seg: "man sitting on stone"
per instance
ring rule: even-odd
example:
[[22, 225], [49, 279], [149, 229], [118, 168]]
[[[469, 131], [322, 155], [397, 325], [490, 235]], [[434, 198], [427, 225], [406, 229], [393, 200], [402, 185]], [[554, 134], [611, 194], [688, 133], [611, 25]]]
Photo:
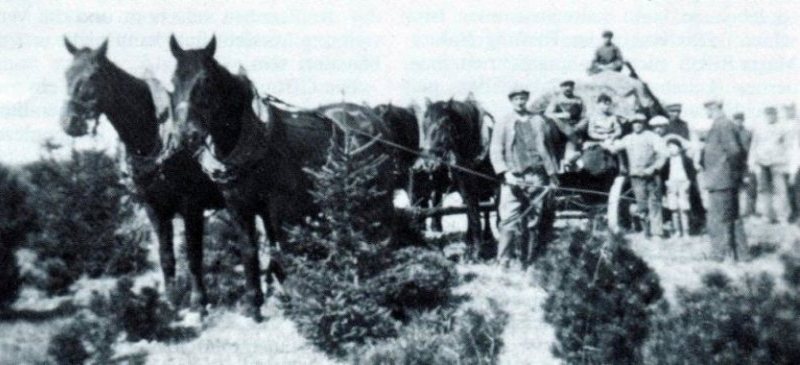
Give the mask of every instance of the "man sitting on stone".
[[604, 44], [596, 50], [595, 54], [588, 72], [590, 75], [609, 70], [619, 72], [622, 70], [624, 63], [620, 49], [612, 42], [613, 32], [607, 30], [603, 32]]

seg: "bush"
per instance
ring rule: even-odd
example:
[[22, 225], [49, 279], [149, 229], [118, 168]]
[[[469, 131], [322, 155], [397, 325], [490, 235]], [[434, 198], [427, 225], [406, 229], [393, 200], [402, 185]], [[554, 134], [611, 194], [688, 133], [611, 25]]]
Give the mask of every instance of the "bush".
[[648, 334], [648, 322], [653, 310], [652, 306], [663, 294], [656, 275], [628, 246], [626, 241], [618, 236], [601, 237], [582, 231], [570, 231], [553, 242], [545, 256], [537, 263], [539, 277], [549, 296], [544, 304], [545, 320], [555, 327], [557, 342], [553, 348], [553, 355], [569, 363], [590, 364], [603, 363], [626, 364], [641, 363], [641, 347]]
[[121, 337], [133, 342], [141, 340], [174, 342], [191, 338], [197, 335], [193, 329], [173, 325], [180, 318], [170, 305], [161, 299], [156, 288], [144, 287], [137, 293], [132, 290], [133, 282], [128, 278], [123, 278], [118, 281], [116, 287], [106, 296], [95, 291], [87, 308], [82, 311], [60, 331], [51, 338], [47, 353], [59, 364], [80, 364], [88, 362], [95, 364], [104, 364], [113, 363], [114, 353], [113, 346]]
[[285, 284], [284, 307], [287, 315], [297, 323], [299, 331], [321, 350], [340, 358], [358, 352], [362, 346], [397, 337], [404, 322], [410, 321], [418, 313], [449, 304], [452, 300], [451, 289], [457, 282], [457, 274], [453, 266], [440, 253], [419, 248], [407, 248], [394, 252], [389, 237], [393, 229], [375, 221], [375, 210], [387, 201], [385, 193], [376, 187], [375, 178], [385, 158], [350, 152], [349, 148], [332, 143], [328, 163], [317, 171], [310, 171], [314, 185], [312, 195], [321, 208], [321, 214], [306, 225], [294, 228], [290, 233], [287, 259], [289, 274]]
[[353, 361], [357, 364], [399, 364], [496, 364], [503, 345], [502, 334], [508, 319], [508, 314], [499, 308], [495, 302], [489, 300], [487, 308], [470, 308], [453, 313], [430, 312], [415, 319], [408, 325], [403, 328], [401, 333], [397, 338], [382, 342], [367, 349]]
[[39, 225], [41, 229], [32, 241], [34, 249], [42, 261], [57, 259], [64, 263], [69, 273], [57, 278], [45, 274], [43, 280], [51, 279], [59, 283], [39, 283], [51, 293], [63, 293], [74, 280], [84, 274], [94, 278], [103, 275], [119, 275], [139, 272], [147, 268], [146, 242], [150, 231], [135, 225], [133, 206], [127, 196], [127, 191], [119, 182], [118, 169], [114, 160], [100, 151], [73, 151], [71, 159], [61, 162], [51, 159], [43, 159], [27, 166], [26, 171], [30, 182], [32, 207], [39, 213]]
[[721, 272], [713, 272], [704, 276], [702, 287], [696, 290], [678, 289], [674, 310], [664, 303], [661, 307], [659, 315], [653, 322], [653, 333], [647, 344], [646, 353], [649, 364], [699, 364], [703, 363], [726, 364], [799, 364], [800, 360], [800, 293], [797, 279], [800, 255], [784, 255], [786, 291], [779, 292], [775, 288], [775, 280], [766, 272], [756, 276], [747, 276], [736, 283]]
[[16, 250], [34, 228], [34, 213], [28, 204], [27, 192], [12, 171], [6, 167], [0, 164], [0, 303], [0, 310], [12, 304], [16, 299], [19, 291], [20, 281], [20, 276], [15, 254]]

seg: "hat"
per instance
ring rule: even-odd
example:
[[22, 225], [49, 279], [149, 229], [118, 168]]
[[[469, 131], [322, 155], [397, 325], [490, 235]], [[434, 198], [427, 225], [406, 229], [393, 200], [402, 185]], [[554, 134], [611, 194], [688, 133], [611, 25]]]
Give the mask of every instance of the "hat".
[[723, 106], [723, 102], [720, 100], [710, 100], [706, 102], [702, 105], [707, 108], [715, 107], [720, 108]]
[[613, 32], [609, 30], [607, 30], [602, 33], [602, 37], [613, 37]]
[[508, 94], [508, 98], [510, 99], [517, 95], [524, 95], [528, 96], [530, 95], [529, 91], [523, 88], [519, 87], [512, 89]]
[[666, 117], [659, 115], [657, 115], [650, 119], [649, 124], [651, 126], [661, 126], [668, 125], [669, 123], [668, 119]]
[[560, 83], [561, 88], [562, 87], [567, 86], [575, 86], [575, 82], [571, 80], [566, 80]]
[[680, 140], [676, 138], [669, 138], [669, 136], [666, 140], [666, 143], [667, 145], [672, 144], [676, 145], [681, 149], [683, 149], [683, 146]]
[[631, 116], [632, 117], [628, 120], [632, 123], [636, 122], [643, 123], [648, 119], [642, 114], [638, 113]]
[[666, 111], [681, 111], [682, 109], [682, 105], [678, 103], [673, 103], [675, 104], [669, 104], [664, 107]]
[[608, 95], [604, 93], [602, 93], [598, 96], [597, 101], [598, 103], [605, 102], [613, 102], [612, 98]]
[[764, 111], [765, 113], [770, 115], [777, 114], [777, 108], [770, 106], [771, 107], [766, 107]]
[[744, 120], [744, 113], [740, 112], [735, 112], [737, 113], [732, 114], [732, 118], [736, 120]]

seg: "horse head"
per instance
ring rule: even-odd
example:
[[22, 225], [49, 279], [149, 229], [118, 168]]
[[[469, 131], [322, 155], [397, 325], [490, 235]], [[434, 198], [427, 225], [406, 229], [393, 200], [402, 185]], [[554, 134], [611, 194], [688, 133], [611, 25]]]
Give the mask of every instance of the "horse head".
[[433, 103], [428, 103], [424, 115], [422, 129], [422, 149], [424, 154], [431, 157], [425, 164], [431, 170], [438, 168], [442, 161], [446, 161], [450, 163], [455, 163], [457, 146], [456, 142], [458, 138], [458, 121], [459, 117], [453, 106], [454, 101], [452, 99], [448, 101], [441, 101]]
[[67, 90], [68, 97], [62, 110], [60, 120], [62, 127], [67, 134], [74, 137], [83, 136], [89, 133], [89, 121], [95, 121], [93, 133], [96, 129], [98, 120], [101, 113], [101, 101], [103, 82], [102, 64], [107, 62], [106, 56], [108, 41], [104, 41], [96, 50], [87, 47], [79, 48], [73, 45], [65, 36], [64, 40], [67, 51], [73, 56], [73, 60], [66, 72]]
[[172, 78], [174, 89], [172, 99], [175, 121], [179, 129], [178, 138], [180, 146], [194, 152], [201, 147], [208, 137], [214, 139], [215, 146], [224, 150], [231, 150], [239, 137], [240, 124], [235, 122], [243, 110], [252, 101], [246, 98], [250, 92], [247, 84], [232, 74], [215, 60], [216, 40], [214, 36], [204, 48], [186, 50], [182, 49], [173, 34], [170, 39], [170, 49], [177, 62]]

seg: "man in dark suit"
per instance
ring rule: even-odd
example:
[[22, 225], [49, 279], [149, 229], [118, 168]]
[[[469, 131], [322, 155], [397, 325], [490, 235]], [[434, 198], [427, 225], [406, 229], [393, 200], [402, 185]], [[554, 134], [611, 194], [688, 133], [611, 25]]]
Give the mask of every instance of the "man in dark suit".
[[724, 115], [722, 102], [715, 100], [704, 103], [709, 116], [714, 122], [709, 130], [701, 161], [705, 176], [705, 187], [709, 192], [708, 231], [712, 246], [712, 255], [716, 260], [721, 261], [728, 257], [732, 257], [735, 262], [743, 257], [745, 243], [743, 238], [737, 238], [737, 235], [743, 235], [743, 230], [737, 230], [736, 223], [739, 215], [738, 194], [746, 166], [746, 149], [742, 141], [743, 137], [738, 127]]

